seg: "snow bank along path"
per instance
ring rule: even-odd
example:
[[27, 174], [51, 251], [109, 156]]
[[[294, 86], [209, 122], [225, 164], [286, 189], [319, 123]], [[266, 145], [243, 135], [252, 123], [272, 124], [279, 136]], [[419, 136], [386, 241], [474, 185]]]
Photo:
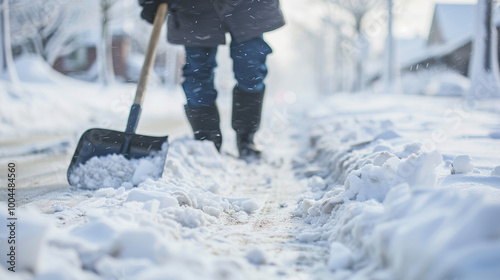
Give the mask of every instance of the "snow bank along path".
[[[442, 121], [442, 115], [430, 118], [434, 113], [429, 110], [437, 105], [439, 101], [404, 97], [407, 101], [391, 96], [399, 106], [389, 102], [367, 115], [353, 112], [340, 114], [332, 118], [332, 113], [321, 113], [309, 119], [311, 149], [307, 150], [294, 162], [296, 167], [308, 181], [310, 192], [300, 203], [296, 214], [304, 217], [311, 227], [305, 228], [297, 238], [302, 241], [311, 243], [326, 242], [331, 249], [327, 265], [333, 273], [332, 279], [500, 279], [500, 224], [497, 219], [500, 214], [500, 178], [496, 173], [498, 161], [494, 154], [489, 154], [489, 165], [474, 168], [472, 159], [476, 154], [480, 159], [486, 146], [486, 154], [499, 150], [500, 143], [486, 139], [484, 147], [462, 146], [462, 151], [473, 155], [442, 154], [436, 150], [428, 148], [428, 142], [403, 137], [403, 129], [408, 127], [406, 122], [415, 122], [414, 118], [425, 116], [411, 104], [418, 104], [427, 110], [426, 123], [435, 125]], [[469, 118], [461, 123], [460, 138], [475, 133], [482, 127], [489, 127], [486, 116], [493, 116], [489, 113], [469, 112]], [[342, 104], [361, 110], [355, 103], [359, 99], [350, 95], [349, 99], [336, 98], [329, 108], [336, 107]], [[436, 108], [436, 112], [445, 112], [448, 105]], [[468, 124], [475, 121], [472, 114], [481, 121], [467, 128]], [[429, 132], [422, 128], [421, 136]], [[448, 99], [452, 105], [457, 99]]]

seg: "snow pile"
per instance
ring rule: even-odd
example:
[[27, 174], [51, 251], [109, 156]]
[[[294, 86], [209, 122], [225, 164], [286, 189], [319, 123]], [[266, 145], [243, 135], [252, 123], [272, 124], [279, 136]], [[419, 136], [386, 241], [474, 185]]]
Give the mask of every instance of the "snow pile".
[[[36, 86], [32, 88], [24, 85], [22, 89], [16, 88], [12, 88], [0, 89], [0, 123], [1, 121], [0, 131], [3, 137], [9, 136], [10, 137], [29, 134], [31, 135], [54, 132], [55, 134], [61, 131], [74, 131], [76, 126], [80, 123], [92, 117], [90, 106], [80, 104], [76, 107], [76, 102], [72, 101], [70, 97], [60, 93], [61, 89], [55, 89], [57, 85], [45, 85], [41, 87]], [[68, 88], [68, 92], [75, 90]]]
[[[91, 120], [95, 121], [96, 116], [102, 116], [105, 111], [107, 122], [111, 120], [108, 107], [103, 110], [103, 102], [107, 105], [107, 100], [102, 99], [96, 102], [95, 93], [99, 91], [97, 86], [79, 81], [65, 76], [55, 70], [40, 57], [35, 55], [24, 55], [14, 60], [20, 82], [15, 84], [5, 81], [1, 82], [0, 93], [0, 131], [3, 137], [12, 137], [40, 134], [58, 133], [78, 130], [78, 126]], [[96, 108], [100, 108], [98, 113]]]
[[15, 67], [18, 74], [19, 78], [22, 82], [29, 83], [47, 83], [60, 84], [61, 82], [74, 83], [73, 79], [69, 78], [53, 69], [42, 57], [35, 55], [24, 55], [15, 59]]
[[154, 155], [140, 159], [128, 159], [121, 155], [113, 154], [100, 157], [96, 156], [90, 159], [85, 163], [78, 166], [72, 171], [69, 177], [72, 186], [79, 188], [94, 190], [101, 188], [117, 188], [121, 186], [128, 188], [139, 184], [147, 179], [158, 179], [162, 173], [167, 152], [167, 145], [161, 151]]
[[[399, 134], [391, 121], [367, 119], [339, 116], [332, 117], [331, 113], [312, 119], [310, 127], [310, 149], [295, 162], [295, 167], [306, 179], [311, 192], [302, 199], [294, 214], [303, 217], [311, 226], [303, 229], [296, 239], [305, 242], [326, 242], [330, 244], [330, 256], [327, 265], [337, 278], [348, 279], [355, 277], [362, 279], [497, 279], [500, 275], [500, 225], [495, 221], [500, 213], [500, 205], [487, 200], [487, 195], [479, 193], [466, 195], [459, 191], [454, 192], [451, 187], [439, 189], [437, 168], [442, 168], [442, 155], [437, 151], [428, 149], [421, 143], [409, 141]], [[459, 156], [452, 162], [457, 174], [474, 170], [469, 156]]]
[[[260, 208], [253, 198], [230, 198], [220, 195], [233, 186], [225, 163], [211, 142], [203, 142], [185, 139], [171, 143], [163, 175], [158, 181], [147, 179], [136, 188], [126, 189], [126, 183], [117, 188], [102, 188], [96, 191], [76, 190], [87, 197], [84, 202], [73, 206], [55, 205], [53, 214], [47, 215], [22, 211], [18, 212], [19, 228], [17, 237], [19, 262], [16, 274], [7, 274], [7, 263], [3, 260], [0, 269], [0, 279], [107, 279], [199, 279], [200, 275], [205, 279], [244, 279], [244, 271], [251, 263], [264, 263], [265, 257], [253, 252], [249, 257], [244, 255], [227, 257], [209, 253], [198, 245], [197, 240], [203, 240], [210, 230], [204, 226], [218, 223], [223, 219], [241, 220]], [[6, 245], [8, 236], [3, 229], [0, 233], [0, 244]], [[120, 157], [109, 157], [108, 161], [115, 160], [114, 165], [120, 164]], [[0, 219], [6, 220], [5, 211], [0, 213]], [[2, 203], [1, 207], [7, 209], [6, 205]]]
[[330, 270], [336, 271], [337, 270], [346, 269], [350, 268], [353, 264], [354, 258], [352, 251], [341, 243], [333, 242], [330, 246], [330, 252], [336, 252], [330, 255], [329, 259], [327, 264]]
[[470, 80], [456, 71], [445, 68], [437, 67], [433, 69], [421, 69], [418, 71], [411, 71], [407, 73], [402, 73], [401, 80], [402, 91], [406, 94], [417, 95], [442, 96], [450, 97], [457, 96], [462, 96], [466, 94], [470, 88]]

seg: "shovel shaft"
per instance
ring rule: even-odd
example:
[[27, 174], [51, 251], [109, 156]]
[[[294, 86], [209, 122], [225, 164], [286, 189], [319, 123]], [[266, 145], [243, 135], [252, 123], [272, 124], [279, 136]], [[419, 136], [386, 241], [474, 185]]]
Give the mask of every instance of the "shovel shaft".
[[144, 93], [147, 87], [148, 82], [150, 73], [155, 59], [158, 41], [162, 26], [165, 20], [167, 12], [167, 3], [162, 3], [158, 7], [153, 25], [153, 29], [148, 45], [146, 52], [144, 64], [143, 65], [138, 83], [134, 104], [142, 105], [144, 97]]
[[[135, 133], [142, 110], [142, 104], [144, 99], [144, 95], [155, 58], [158, 43], [162, 25], [165, 20], [167, 11], [167, 3], [162, 3], [158, 7], [153, 25], [153, 30], [147, 48], [144, 62], [139, 79], [136, 91], [134, 102], [131, 107], [126, 129], [126, 133], [132, 134]], [[125, 149], [127, 149], [129, 145], [125, 145]]]

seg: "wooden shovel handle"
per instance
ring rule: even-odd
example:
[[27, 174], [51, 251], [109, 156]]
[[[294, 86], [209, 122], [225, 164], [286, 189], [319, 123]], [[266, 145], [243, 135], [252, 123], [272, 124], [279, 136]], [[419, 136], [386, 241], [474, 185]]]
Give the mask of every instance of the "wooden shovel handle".
[[142, 68], [137, 87], [136, 94], [134, 101], [134, 104], [142, 105], [144, 98], [144, 93], [147, 87], [148, 82], [149, 78], [156, 55], [157, 47], [162, 26], [165, 20], [167, 12], [167, 3], [161, 3], [158, 8], [156, 14], [153, 25], [153, 29], [150, 38], [146, 52], [144, 63]]

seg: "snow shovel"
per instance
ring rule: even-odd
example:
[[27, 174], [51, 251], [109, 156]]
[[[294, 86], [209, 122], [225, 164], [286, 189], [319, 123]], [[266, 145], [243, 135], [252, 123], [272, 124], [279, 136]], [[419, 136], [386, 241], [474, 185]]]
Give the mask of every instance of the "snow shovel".
[[85, 163], [94, 157], [100, 157], [113, 154], [122, 155], [128, 159], [138, 159], [147, 157], [153, 155], [163, 157], [161, 161], [162, 163], [161, 170], [156, 179], [161, 177], [166, 158], [168, 147], [168, 136], [157, 137], [153, 136], [140, 135], [135, 133], [141, 112], [144, 95], [155, 57], [161, 29], [166, 17], [167, 8], [167, 4], [161, 3], [158, 8], [153, 25], [153, 29], [147, 49], [144, 62], [138, 83], [134, 102], [131, 107], [129, 116], [125, 132], [116, 131], [107, 129], [95, 128], [90, 129], [85, 132], [80, 139], [73, 156], [67, 172], [67, 176], [68, 182], [72, 185], [70, 177], [75, 168]]

